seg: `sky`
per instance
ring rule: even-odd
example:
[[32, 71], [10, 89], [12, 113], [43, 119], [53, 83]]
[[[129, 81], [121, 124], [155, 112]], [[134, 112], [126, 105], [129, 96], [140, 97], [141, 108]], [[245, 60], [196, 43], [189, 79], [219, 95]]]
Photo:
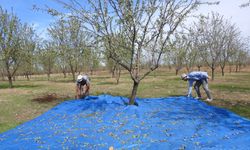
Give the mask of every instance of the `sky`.
[[[33, 5], [37, 5], [39, 7], [43, 7], [46, 5], [50, 7], [56, 8], [60, 8], [58, 4], [55, 1], [51, 0], [0, 0], [0, 5], [3, 9], [7, 9], [10, 13], [12, 9], [13, 11], [23, 23], [28, 23], [34, 27], [40, 36], [45, 37], [46, 37], [46, 29], [49, 25], [49, 23], [53, 22], [54, 18], [49, 15], [45, 13], [39, 12], [33, 10]], [[241, 8], [238, 6], [240, 5], [248, 1], [249, 0], [218, 0], [220, 1], [220, 5], [214, 5], [210, 6], [206, 5], [200, 7], [198, 11], [199, 13], [206, 14], [211, 12], [212, 11], [217, 12], [222, 15], [227, 19], [229, 20], [238, 27], [244, 37], [246, 37], [250, 36], [250, 5], [249, 7]], [[214, 0], [205, 0], [208, 1], [216, 1]]]
[[46, 6], [52, 7], [59, 8], [57, 3], [52, 0], [0, 0], [0, 6], [4, 9], [8, 11], [9, 13], [12, 11], [20, 19], [22, 23], [27, 23], [34, 27], [38, 34], [39, 35], [42, 37], [46, 37], [46, 32], [47, 32], [46, 28], [48, 27], [50, 23], [51, 23], [56, 19], [44, 12], [38, 11], [33, 10], [33, 5], [35, 5], [42, 8]]

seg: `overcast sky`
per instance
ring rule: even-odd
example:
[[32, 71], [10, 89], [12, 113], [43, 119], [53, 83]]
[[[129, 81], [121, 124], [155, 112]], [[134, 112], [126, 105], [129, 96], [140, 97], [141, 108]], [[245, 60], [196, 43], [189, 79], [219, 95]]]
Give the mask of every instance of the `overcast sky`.
[[[44, 13], [38, 12], [33, 12], [32, 7], [35, 3], [35, 5], [43, 7], [45, 5], [58, 8], [58, 5], [52, 0], [0, 0], [0, 6], [5, 9], [7, 9], [10, 13], [10, 11], [12, 7], [14, 13], [20, 18], [22, 22], [28, 22], [29, 24], [33, 24], [36, 29], [40, 35], [45, 36], [46, 30], [46, 28], [53, 19], [52, 17]], [[250, 36], [250, 5], [249, 7], [241, 8], [238, 6], [240, 5], [248, 1], [249, 0], [220, 0], [220, 4], [218, 5], [208, 6], [204, 6], [200, 7], [199, 12], [205, 14], [206, 14], [212, 11], [217, 12], [222, 15], [227, 19], [228, 19], [237, 26], [245, 37]], [[205, 0], [208, 1], [216, 1], [214, 0]]]

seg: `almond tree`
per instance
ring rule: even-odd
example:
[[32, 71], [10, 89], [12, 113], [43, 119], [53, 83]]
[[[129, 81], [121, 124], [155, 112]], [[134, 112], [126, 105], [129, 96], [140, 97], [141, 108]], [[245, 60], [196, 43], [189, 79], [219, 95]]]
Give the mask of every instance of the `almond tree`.
[[[83, 1], [77, 0], [72, 0], [68, 3], [60, 0], [55, 0], [63, 5], [66, 9], [70, 10], [70, 14], [77, 17], [83, 22], [83, 27], [86, 31], [90, 32], [99, 37], [103, 43], [105, 43], [107, 48], [105, 48], [108, 52], [110, 58], [112, 59], [128, 71], [133, 82], [133, 86], [129, 104], [134, 104], [137, 91], [140, 81], [144, 79], [146, 76], [159, 67], [159, 64], [163, 54], [165, 51], [170, 38], [184, 18], [201, 4], [199, 0], [122, 0], [87, 0]], [[147, 59], [152, 61], [151, 66], [145, 70], [142, 71], [142, 61]], [[144, 58], [149, 51], [151, 54], [149, 58]], [[50, 10], [54, 15], [59, 13]]]
[[224, 76], [225, 72], [224, 70], [226, 65], [229, 61], [229, 59], [234, 53], [236, 46], [237, 45], [235, 45], [239, 37], [239, 32], [235, 26], [230, 24], [230, 23], [225, 21], [224, 28], [225, 41], [224, 45], [221, 50], [221, 54], [219, 58], [219, 63], [221, 70], [222, 76]]
[[[193, 68], [195, 64], [198, 57], [198, 51], [195, 45], [195, 40], [194, 42], [195, 37], [191, 29], [187, 29], [187, 30], [184, 31], [184, 30], [179, 33], [175, 35], [174, 42], [171, 44], [172, 46], [171, 52], [170, 50], [169, 53], [175, 53], [170, 57], [175, 59], [176, 60], [172, 62], [178, 67], [176, 69], [182, 69], [180, 68], [185, 67], [188, 73], [189, 72], [194, 69]], [[178, 71], [176, 70], [176, 76], [178, 73]]]
[[34, 29], [26, 24], [24, 26], [25, 29], [24, 32], [20, 35], [24, 37], [23, 38], [22, 43], [23, 43], [21, 47], [24, 49], [25, 49], [25, 54], [23, 55], [20, 70], [22, 71], [18, 71], [22, 74], [29, 80], [31, 75], [32, 75], [34, 66], [35, 58], [35, 51], [37, 47], [38, 39], [37, 35], [35, 33]]
[[175, 75], [178, 75], [179, 71], [183, 68], [184, 64], [185, 56], [185, 47], [184, 42], [186, 41], [182, 40], [182, 37], [177, 34], [176, 33], [174, 40], [170, 40], [169, 45], [170, 46], [166, 48], [167, 50], [166, 49], [165, 61], [169, 61], [171, 65], [173, 65], [175, 68]]
[[29, 32], [30, 27], [26, 25], [23, 25], [17, 17], [13, 13], [9, 13], [5, 10], [3, 10], [0, 6], [0, 60], [3, 65], [4, 69], [6, 73], [9, 83], [9, 87], [12, 88], [13, 86], [13, 78], [25, 57], [27, 53], [27, 49], [32, 42], [30, 39], [35, 35], [34, 32]]
[[205, 16], [207, 17], [201, 16], [201, 17], [197, 25], [194, 29], [197, 34], [196, 41], [196, 45], [199, 50], [200, 55], [205, 62], [210, 69], [211, 67], [212, 75], [212, 80], [214, 80], [214, 75], [216, 67], [219, 65], [219, 60], [222, 53], [222, 49], [225, 47], [227, 35], [226, 37], [225, 33], [224, 18], [217, 13], [212, 13], [211, 15]]
[[240, 71], [241, 67], [246, 64], [248, 63], [249, 59], [249, 45], [248, 47], [249, 40], [247, 39], [241, 38], [237, 38], [234, 42], [233, 47], [231, 51], [232, 51], [232, 55], [230, 56], [228, 60], [229, 60], [230, 73], [232, 71], [232, 67], [234, 64], [235, 68], [235, 72], [236, 72]]
[[38, 55], [39, 61], [42, 67], [44, 72], [46, 72], [47, 76], [47, 79], [50, 80], [50, 74], [51, 74], [53, 69], [55, 65], [56, 57], [57, 55], [56, 54], [55, 47], [52, 42], [44, 41], [43, 40], [41, 47], [40, 45]]
[[57, 48], [58, 58], [59, 63], [62, 63], [61, 69], [65, 69], [65, 67], [69, 68], [72, 75], [72, 80], [75, 81], [75, 77], [77, 72], [81, 70], [81, 68], [79, 68], [83, 62], [83, 57], [84, 51], [86, 47], [86, 42], [91, 38], [89, 34], [87, 32], [83, 31], [81, 27], [82, 25], [80, 20], [76, 19], [76, 17], [72, 16], [70, 18], [66, 19], [61, 19], [56, 22], [50, 26], [48, 30], [51, 37], [51, 39]]
[[194, 26], [193, 31], [196, 35], [196, 46], [199, 50], [200, 55], [203, 61], [211, 68], [212, 74], [212, 80], [214, 80], [214, 73], [217, 66], [220, 66], [222, 73], [222, 77], [224, 74], [224, 69], [229, 60], [230, 57], [236, 54], [238, 48], [237, 47], [237, 42], [240, 41], [240, 33], [237, 28], [226, 19], [218, 13], [215, 13], [211, 12], [213, 13], [206, 16], [201, 16], [199, 22]]
[[67, 29], [66, 21], [61, 18], [59, 19], [53, 23], [52, 23], [48, 29], [48, 30], [50, 37], [54, 44], [53, 45], [57, 51], [56, 50], [57, 55], [56, 62], [56, 66], [59, 67], [62, 72], [64, 76], [64, 78], [66, 78], [67, 68], [68, 68], [67, 61], [66, 52], [67, 54], [67, 34], [68, 36]]

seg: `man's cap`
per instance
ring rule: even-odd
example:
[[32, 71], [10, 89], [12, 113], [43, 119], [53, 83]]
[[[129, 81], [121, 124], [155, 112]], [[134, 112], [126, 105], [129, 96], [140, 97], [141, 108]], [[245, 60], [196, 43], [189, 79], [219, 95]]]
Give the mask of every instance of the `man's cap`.
[[83, 80], [83, 76], [82, 75], [78, 75], [77, 80], [77, 82], [81, 82]]
[[181, 79], [183, 79], [188, 76], [184, 73], [181, 75]]

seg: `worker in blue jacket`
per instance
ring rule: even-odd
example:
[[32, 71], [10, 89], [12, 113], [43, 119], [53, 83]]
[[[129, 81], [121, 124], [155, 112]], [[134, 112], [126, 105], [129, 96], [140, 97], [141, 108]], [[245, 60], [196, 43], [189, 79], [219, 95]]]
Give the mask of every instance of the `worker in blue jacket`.
[[210, 78], [207, 73], [208, 72], [196, 71], [190, 73], [189, 74], [185, 74], [185, 73], [181, 75], [181, 79], [185, 81], [188, 81], [188, 92], [187, 96], [190, 97], [191, 97], [192, 93], [192, 87], [194, 82], [195, 82], [194, 87], [196, 91], [197, 95], [197, 99], [200, 99], [201, 97], [200, 88], [201, 84], [206, 93], [208, 98], [205, 100], [211, 102], [213, 100], [211, 96], [210, 91], [208, 87], [208, 79]]

